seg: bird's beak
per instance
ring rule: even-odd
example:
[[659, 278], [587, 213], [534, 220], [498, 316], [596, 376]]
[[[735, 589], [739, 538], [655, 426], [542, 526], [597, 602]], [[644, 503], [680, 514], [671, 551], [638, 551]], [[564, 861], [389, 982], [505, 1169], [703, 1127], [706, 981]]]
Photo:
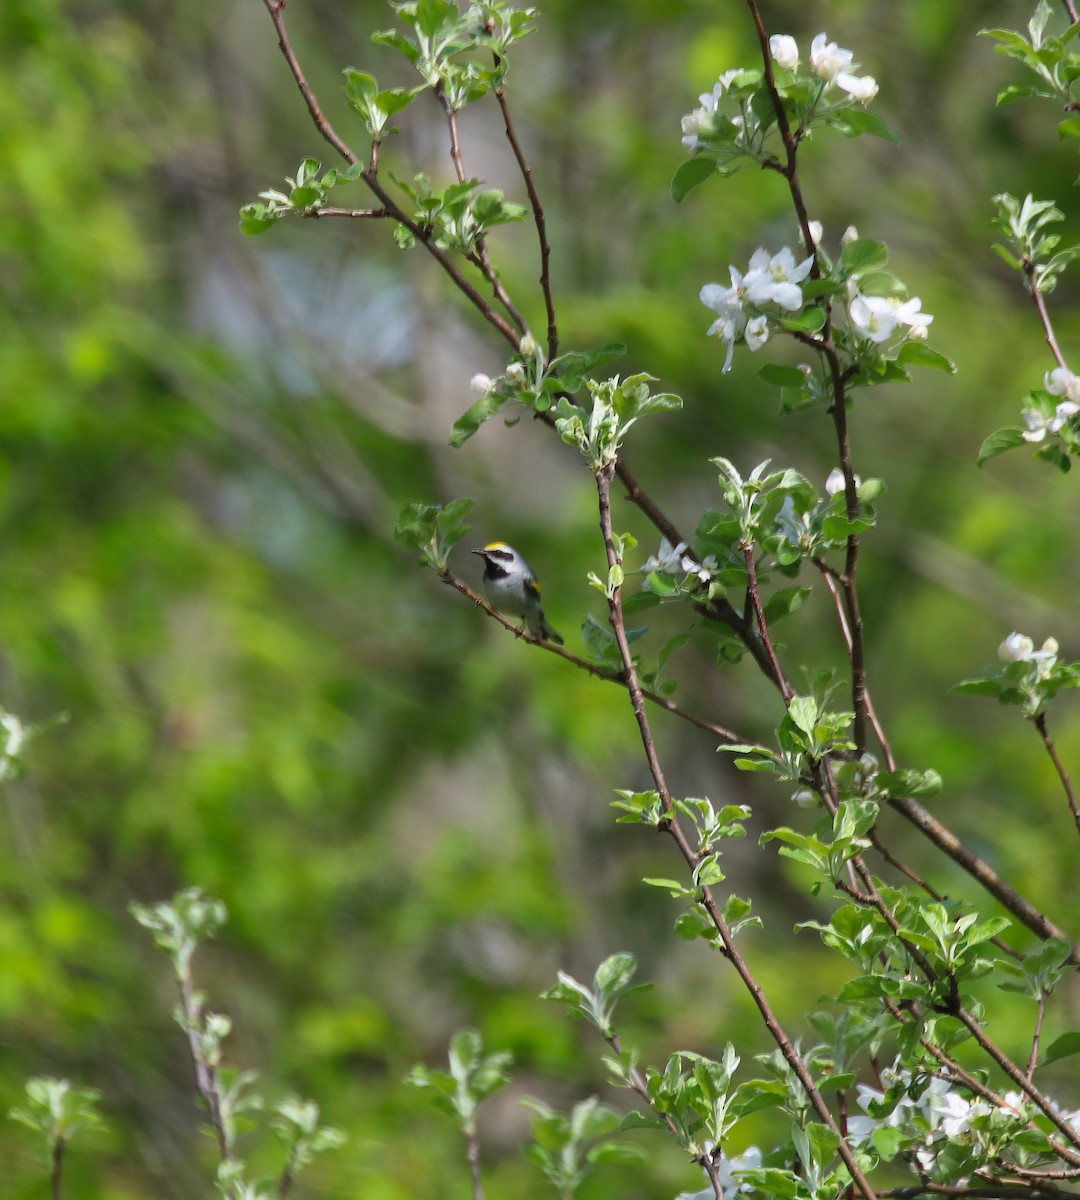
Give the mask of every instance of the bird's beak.
[[484, 549], [480, 548], [473, 548], [470, 552], [474, 554], [481, 555], [485, 553]]

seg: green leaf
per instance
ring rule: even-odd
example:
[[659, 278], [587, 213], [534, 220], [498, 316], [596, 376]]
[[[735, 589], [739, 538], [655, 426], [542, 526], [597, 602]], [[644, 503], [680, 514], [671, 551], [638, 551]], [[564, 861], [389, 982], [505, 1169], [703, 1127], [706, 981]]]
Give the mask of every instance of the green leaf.
[[886, 139], [897, 145], [901, 144], [899, 134], [894, 131], [877, 115], [857, 108], [848, 108], [837, 114], [826, 117], [824, 122], [846, 136], [853, 137], [868, 134]]
[[843, 245], [838, 265], [843, 277], [861, 276], [873, 271], [881, 271], [888, 261], [888, 250], [884, 244], [871, 239], [859, 238]]
[[1047, 1049], [1041, 1058], [1040, 1066], [1045, 1066], [1051, 1063], [1080, 1052], [1080, 1032], [1068, 1032], [1056, 1038]]
[[757, 377], [774, 386], [802, 389], [806, 382], [806, 375], [800, 368], [775, 364], [770, 364], [761, 368], [757, 373]]
[[805, 696], [795, 696], [791, 701], [788, 708], [789, 715], [794, 724], [803, 732], [810, 736], [813, 735], [819, 712], [818, 703], [813, 697]]
[[481, 425], [496, 415], [505, 407], [510, 398], [493, 391], [482, 395], [454, 424], [451, 430], [450, 445], [455, 448], [459, 448], [477, 432]]
[[1005, 427], [988, 436], [981, 445], [977, 458], [977, 466], [981, 467], [988, 460], [1006, 451], [1024, 445], [1023, 431], [1018, 427]]
[[1058, 128], [1058, 134], [1060, 140], [1080, 137], [1080, 116], [1073, 116], [1059, 123]]
[[825, 324], [827, 317], [826, 311], [822, 306], [813, 305], [808, 307], [800, 313], [786, 318], [781, 318], [779, 322], [784, 328], [792, 331], [813, 334], [819, 331]]
[[915, 798], [930, 798], [939, 794], [943, 785], [942, 779], [938, 772], [932, 769], [923, 770], [903, 769], [891, 772], [883, 772], [878, 775], [878, 783], [890, 796], [903, 796]]
[[920, 365], [943, 371], [952, 374], [956, 373], [955, 364], [947, 357], [918, 340], [907, 340], [901, 348], [895, 361], [908, 365]]
[[670, 189], [671, 198], [679, 204], [690, 191], [717, 173], [717, 162], [709, 157], [699, 156], [684, 162], [676, 171], [671, 182]]
[[370, 103], [375, 100], [378, 93], [378, 85], [375, 77], [367, 73], [350, 68], [346, 68], [343, 73], [346, 80], [344, 87], [347, 97], [354, 106], [365, 111]]
[[812, 589], [808, 587], [793, 587], [778, 591], [769, 597], [764, 606], [764, 613], [767, 623], [775, 621], [798, 610], [812, 593]]
[[240, 228], [242, 233], [247, 236], [254, 236], [265, 232], [279, 220], [278, 215], [268, 215], [265, 206], [260, 203], [253, 203], [243, 206], [240, 210]]

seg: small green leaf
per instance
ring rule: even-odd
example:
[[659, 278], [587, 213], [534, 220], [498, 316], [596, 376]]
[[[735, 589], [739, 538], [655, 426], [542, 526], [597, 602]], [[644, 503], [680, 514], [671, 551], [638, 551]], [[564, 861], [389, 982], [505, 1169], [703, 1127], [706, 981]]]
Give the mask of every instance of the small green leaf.
[[1080, 1032], [1068, 1032], [1056, 1038], [1047, 1049], [1041, 1059], [1040, 1066], [1045, 1066], [1055, 1061], [1080, 1053]]
[[981, 445], [977, 458], [977, 466], [981, 467], [988, 460], [1006, 451], [1024, 445], [1023, 431], [1018, 427], [1005, 427], [988, 436]]
[[685, 162], [676, 170], [670, 186], [671, 197], [676, 203], [680, 203], [690, 191], [717, 173], [717, 162], [709, 157], [699, 156]]
[[801, 389], [806, 381], [806, 375], [800, 368], [775, 364], [769, 364], [760, 369], [757, 373], [758, 378], [774, 386]]

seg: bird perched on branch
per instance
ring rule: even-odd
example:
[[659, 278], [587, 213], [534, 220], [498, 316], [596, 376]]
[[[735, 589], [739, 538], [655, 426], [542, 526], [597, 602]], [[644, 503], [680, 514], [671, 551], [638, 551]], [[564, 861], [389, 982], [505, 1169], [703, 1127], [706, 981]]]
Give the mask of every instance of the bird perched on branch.
[[546, 621], [540, 603], [540, 585], [534, 573], [518, 552], [503, 542], [495, 542], [472, 551], [484, 559], [484, 588], [490, 604], [505, 615], [522, 618], [524, 626], [534, 638], [562, 645], [564, 640]]

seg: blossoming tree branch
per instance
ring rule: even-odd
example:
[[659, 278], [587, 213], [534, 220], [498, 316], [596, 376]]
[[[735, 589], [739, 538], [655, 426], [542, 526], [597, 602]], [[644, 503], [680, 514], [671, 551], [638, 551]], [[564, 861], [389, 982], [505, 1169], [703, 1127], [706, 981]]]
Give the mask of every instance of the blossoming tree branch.
[[[628, 1094], [623, 1111], [586, 1099], [565, 1116], [535, 1101], [532, 1158], [563, 1196], [572, 1195], [591, 1167], [635, 1153], [615, 1136], [617, 1126], [675, 1139], [699, 1175], [697, 1197], [971, 1196], [1044, 1198], [1070, 1195], [1080, 1172], [1080, 1116], [1052, 1088], [1051, 1065], [1080, 1051], [1080, 1033], [1065, 1031], [1046, 1045], [1043, 1026], [1080, 960], [1077, 941], [923, 805], [943, 784], [914, 747], [895, 748], [879, 713], [866, 658], [859, 547], [874, 529], [884, 482], [857, 473], [859, 414], [868, 390], [909, 382], [912, 370], [954, 370], [928, 342], [934, 319], [890, 267], [887, 246], [861, 230], [825, 227], [799, 170], [805, 153], [829, 154], [828, 134], [893, 140], [874, 77], [824, 32], [806, 44], [768, 25], [765, 4], [743, 5], [759, 51], [753, 62], [717, 64], [718, 82], [681, 121], [686, 160], [673, 174], [673, 201], [700, 187], [738, 187], [730, 178], [747, 166], [771, 173], [791, 204], [788, 244], [761, 246], [747, 229], [745, 268], [730, 266], [729, 281], [694, 284], [713, 317], [703, 349], [720, 375], [744, 368], [771, 343], [787, 341], [795, 352], [756, 371], [777, 392], [780, 413], [813, 413], [830, 428], [836, 462], [820, 485], [790, 465], [740, 464], [716, 452], [700, 484], [703, 512], [693, 531], [682, 530], [637, 476], [638, 425], [677, 413], [683, 403], [648, 374], [605, 374], [624, 349], [615, 343], [583, 348], [560, 325], [541, 181], [514, 123], [507, 65], [540, 16], [496, 1], [415, 0], [392, 5], [398, 24], [373, 38], [416, 70], [413, 88], [382, 88], [371, 72], [346, 69], [345, 93], [356, 118], [344, 134], [331, 123], [293, 48], [281, 0], [263, 0], [315, 130], [345, 164], [327, 169], [309, 157], [283, 189], [268, 189], [240, 212], [245, 233], [263, 233], [287, 218], [378, 221], [403, 249], [424, 252], [509, 352], [502, 372], [473, 376], [474, 401], [449, 433], [460, 446], [496, 416], [534, 415], [518, 436], [560, 438], [587, 466], [601, 534], [588, 584], [602, 597], [604, 619], [584, 618], [580, 652], [531, 635], [452, 572], [450, 554], [466, 535], [470, 500], [417, 501], [403, 512], [397, 534], [440, 578], [522, 639], [506, 650], [547, 652], [625, 692], [650, 784], [615, 792], [618, 821], [662, 832], [674, 850], [672, 876], [645, 881], [679, 903], [675, 933], [699, 944], [746, 993], [774, 1047], [749, 1064], [733, 1044], [715, 1058], [675, 1047], [665, 1064], [647, 1064], [621, 1036], [616, 1009], [634, 989], [634, 960], [615, 953], [585, 982], [563, 973], [545, 995], [594, 1027], [611, 1081]], [[723, 864], [729, 841], [745, 836], [749, 807], [720, 798], [682, 796], [652, 726], [656, 711], [670, 711], [711, 733], [737, 766], [792, 797], [791, 822], [766, 831], [760, 844], [806, 867], [818, 900], [800, 926], [846, 963], [846, 983], [793, 1029], [779, 1020], [757, 965], [784, 952], [789, 931], [762, 926], [753, 898], [729, 891]], [[1080, 445], [1080, 385], [1054, 332], [1049, 295], [1077, 254], [1047, 229], [1062, 215], [1049, 201], [998, 197], [1000, 252], [1029, 292], [1051, 355], [1044, 381], [1021, 404], [1023, 425], [989, 435], [979, 461], [1024, 444], [1063, 469]], [[758, 670], [776, 692], [772, 730], [734, 730], [673, 700], [656, 682], [674, 643], [658, 646], [628, 622], [662, 605], [714, 630], [719, 669]], [[1080, 814], [1047, 717], [1057, 693], [1080, 683], [1080, 667], [1061, 659], [1058, 643], [1003, 630], [997, 665], [956, 689], [1020, 707], [1052, 760], [1078, 833]], [[505, 1081], [510, 1064], [467, 1031], [451, 1045], [450, 1073], [419, 1067], [411, 1078], [460, 1123], [474, 1198], [483, 1194], [481, 1101]], [[986, 31], [1035, 78], [1004, 99], [1051, 98], [1074, 114], [1076, 12], [1040, 2], [1025, 31]], [[424, 103], [446, 124], [446, 183], [384, 171], [384, 147], [411, 108]], [[512, 198], [470, 176], [458, 118], [465, 107], [493, 105], [520, 182]], [[828, 606], [847, 654], [841, 664], [822, 656], [799, 685], [774, 630], [814, 595]], [[982, 892], [983, 905], [955, 901], [891, 847], [887, 812], [906, 820], [940, 852], [942, 874], [961, 869]], [[531, 222], [541, 271], [536, 296], [512, 296], [499, 268], [498, 227]], [[643, 554], [619, 523], [634, 506], [655, 529], [656, 549]], [[998, 1013], [993, 985], [1026, 1000], [1026, 1035]], [[747, 1149], [749, 1127], [759, 1131], [768, 1113], [769, 1144]], [[336, 203], [338, 188], [365, 190], [361, 203]], [[1062, 136], [1080, 136], [1080, 117], [1067, 116]], [[543, 330], [530, 329], [525, 312], [543, 312]]]

